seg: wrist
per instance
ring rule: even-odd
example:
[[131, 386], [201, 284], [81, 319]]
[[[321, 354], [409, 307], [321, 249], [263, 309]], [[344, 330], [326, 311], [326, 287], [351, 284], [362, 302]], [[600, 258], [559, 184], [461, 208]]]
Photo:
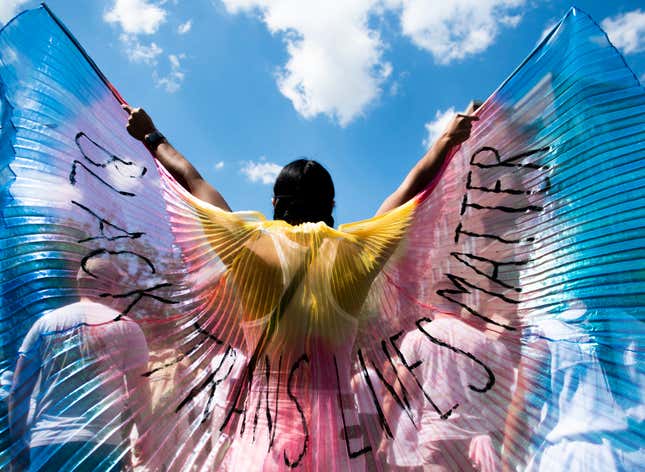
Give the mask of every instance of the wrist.
[[152, 132], [145, 134], [142, 141], [145, 146], [151, 151], [155, 151], [160, 144], [167, 141], [164, 135], [155, 128]]
[[446, 133], [443, 133], [437, 140], [437, 145], [444, 146], [452, 146], [454, 143], [454, 139], [450, 134]]
[[427, 159], [430, 158], [434, 159], [437, 154], [440, 154], [446, 150], [452, 147], [451, 139], [448, 134], [441, 134], [432, 144], [423, 157]]

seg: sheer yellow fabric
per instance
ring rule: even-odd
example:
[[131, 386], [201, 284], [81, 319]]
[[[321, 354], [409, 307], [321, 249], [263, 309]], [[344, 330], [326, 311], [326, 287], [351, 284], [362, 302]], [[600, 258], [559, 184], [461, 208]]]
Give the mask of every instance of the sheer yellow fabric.
[[[269, 221], [257, 212], [226, 212], [199, 200], [177, 188], [181, 200], [174, 200], [179, 204], [170, 211], [176, 215], [176, 233], [190, 272], [195, 274], [196, 283], [203, 288], [203, 297], [208, 301], [202, 310], [216, 312], [217, 337], [225, 337], [226, 325], [233, 333], [240, 322], [257, 322], [273, 315], [273, 325], [278, 323], [290, 332], [289, 338], [299, 345], [299, 336], [320, 335], [333, 336], [335, 329], [334, 315], [360, 318], [362, 308], [374, 279], [397, 248], [406, 246], [402, 243], [418, 203], [414, 200], [384, 215], [352, 224], [342, 225], [336, 230], [323, 223], [309, 223], [293, 226], [281, 221]], [[308, 325], [304, 333], [298, 326]]]

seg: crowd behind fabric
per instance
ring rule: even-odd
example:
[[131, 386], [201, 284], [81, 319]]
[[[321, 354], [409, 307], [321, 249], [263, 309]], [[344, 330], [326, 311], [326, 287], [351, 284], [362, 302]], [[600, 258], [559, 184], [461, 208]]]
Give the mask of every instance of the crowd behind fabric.
[[[437, 406], [420, 396], [411, 399], [411, 418], [397, 407], [373, 368], [360, 369], [357, 362], [352, 380], [353, 406], [359, 417], [359, 435], [372, 449], [357, 464], [357, 470], [428, 471], [565, 470], [636, 470], [645, 463], [642, 438], [644, 381], [637, 368], [643, 357], [642, 333], [630, 333], [615, 347], [626, 381], [635, 395], [633, 399], [616, 398], [593, 339], [587, 335], [583, 321], [586, 308], [582, 301], [576, 301], [563, 313], [527, 327], [522, 335], [522, 356], [515, 361], [506, 344], [463, 313], [457, 304], [446, 303], [435, 308], [427, 333], [485, 362], [496, 373], [495, 402], [468, 386], [486, 384], [485, 374], [464, 356], [429, 342], [418, 329], [405, 334], [399, 348], [406, 359], [425, 359], [416, 377], [388, 378], [400, 393], [418, 379], [436, 400]], [[104, 298], [94, 295], [111, 289], [108, 283], [96, 288], [97, 280], [119, 280], [119, 269], [109, 262], [99, 260], [79, 271], [77, 279], [82, 295], [79, 302], [46, 313], [33, 324], [22, 344], [15, 371], [2, 373], [2, 450], [10, 453], [12, 470], [66, 470], [78, 463], [80, 470], [241, 470], [236, 465], [235, 437], [241, 425], [233, 422], [225, 432], [220, 431], [247, 359], [241, 351], [218, 353], [211, 361], [212, 370], [228, 370], [227, 382], [198, 392], [183, 409], [177, 403], [191, 366], [188, 358], [175, 349], [152, 350], [147, 340], [159, 335], [153, 326], [143, 327], [127, 316], [118, 316], [122, 307], [118, 298]], [[380, 424], [379, 411], [372, 399], [376, 394], [395, 439], [388, 438]], [[440, 416], [434, 406], [443, 411], [454, 409], [446, 418]]]

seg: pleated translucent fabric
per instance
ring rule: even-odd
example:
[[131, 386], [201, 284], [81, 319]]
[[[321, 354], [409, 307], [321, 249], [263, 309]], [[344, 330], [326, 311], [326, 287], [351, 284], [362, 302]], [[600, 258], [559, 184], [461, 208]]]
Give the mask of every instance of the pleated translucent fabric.
[[291, 226], [253, 212], [227, 213], [191, 196], [126, 131], [122, 99], [72, 36], [45, 6], [20, 14], [0, 31], [0, 318], [2, 406], [0, 421], [0, 467], [35, 470], [401, 470], [515, 470], [634, 470], [645, 462], [644, 345], [645, 339], [645, 91], [601, 29], [584, 13], [573, 8], [478, 111], [471, 138], [451, 154], [438, 178], [411, 201], [385, 215], [333, 229], [320, 222]]

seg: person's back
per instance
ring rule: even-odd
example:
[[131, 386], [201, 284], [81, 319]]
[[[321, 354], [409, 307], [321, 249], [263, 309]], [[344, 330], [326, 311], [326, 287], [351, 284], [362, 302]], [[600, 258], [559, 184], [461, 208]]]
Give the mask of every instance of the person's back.
[[20, 355], [30, 362], [32, 371], [40, 370], [35, 410], [31, 430], [31, 468], [37, 470], [40, 465], [63, 466], [59, 461], [55, 464], [50, 462], [64, 448], [78, 448], [78, 454], [90, 454], [91, 448], [82, 448], [83, 444], [101, 445], [109, 456], [97, 458], [102, 468], [121, 461], [126, 439], [121, 428], [127, 408], [128, 394], [124, 380], [127, 373], [146, 365], [148, 360], [147, 345], [142, 332], [136, 323], [126, 317], [120, 317], [118, 312], [101, 304], [90, 301], [82, 301], [58, 309], [44, 315], [32, 326], [20, 349]]
[[[506, 376], [502, 365], [508, 358], [508, 353], [501, 343], [488, 337], [485, 333], [459, 319], [458, 315], [436, 313], [434, 321], [421, 326], [423, 330], [415, 330], [408, 333], [401, 344], [400, 351], [408, 362], [423, 361], [418, 369], [417, 376], [434, 405], [426, 399], [416, 407], [420, 420], [418, 436], [416, 440], [420, 458], [426, 466], [431, 466], [439, 470], [470, 470], [472, 461], [469, 455], [469, 448], [472, 438], [482, 435], [500, 434], [503, 427], [503, 412], [510, 395], [512, 372]], [[415, 436], [416, 431], [411, 429], [406, 418], [401, 416], [396, 434]], [[392, 455], [389, 459], [394, 464], [409, 466], [413, 464], [398, 463], [396, 456]], [[482, 365], [495, 372], [492, 386], [487, 388], [491, 380], [490, 373]]]
[[[621, 430], [626, 426], [626, 418], [618, 412], [618, 406], [612, 396], [610, 389], [606, 387], [608, 380], [598, 357], [598, 346], [591, 336], [579, 326], [556, 320], [548, 320], [539, 324], [542, 335], [547, 339], [550, 352], [550, 395], [547, 404], [547, 416], [544, 420], [550, 428], [545, 439], [550, 442], [556, 442], [567, 437], [591, 435], [599, 432]], [[614, 415], [593, 415], [600, 408], [605, 409], [612, 404], [616, 410]]]
[[454, 317], [437, 319], [423, 328], [433, 337], [453, 347], [470, 354], [496, 373], [495, 382], [491, 389], [483, 393], [472, 390], [470, 386], [482, 389], [489, 381], [489, 375], [484, 368], [462, 353], [434, 344], [421, 332], [413, 332], [416, 337], [420, 352], [425, 353], [423, 377], [425, 390], [430, 393], [434, 401], [443, 413], [458, 405], [446, 419], [441, 419], [439, 414], [425, 404], [421, 421], [422, 429], [421, 440], [468, 439], [475, 435], [503, 429], [503, 416], [494, 411], [496, 402], [490, 399], [510, 398], [510, 379], [500, 374], [501, 370], [500, 362], [509, 358], [501, 343], [489, 338], [482, 332]]
[[[546, 411], [540, 424], [538, 437], [542, 438], [543, 443], [538, 445], [536, 453], [529, 465], [529, 470], [553, 470], [553, 466], [565, 467], [569, 470], [585, 470], [591, 467], [606, 470], [630, 470], [645, 459], [643, 444], [634, 444], [632, 428], [642, 428], [642, 401], [638, 398], [624, 398], [612, 389], [610, 376], [619, 378], [622, 370], [630, 378], [627, 382], [643, 382], [642, 370], [636, 358], [643, 354], [636, 341], [642, 338], [642, 324], [623, 314], [622, 322], [631, 321], [631, 332], [622, 333], [619, 340], [611, 342], [613, 355], [620, 361], [607, 372], [607, 366], [603, 367], [601, 346], [586, 323], [580, 322], [586, 312], [584, 307], [565, 312], [560, 318], [539, 321], [535, 334], [545, 340], [548, 348], [548, 388], [545, 394]], [[640, 333], [633, 332], [635, 328], [640, 329]], [[567, 321], [567, 316], [574, 319]]]
[[[358, 327], [360, 303], [347, 299], [353, 297], [364, 301], [367, 291], [373, 275], [345, 266], [345, 259], [340, 253], [348, 246], [355, 246], [361, 251], [361, 245], [322, 223], [306, 223], [295, 229], [284, 227], [284, 232], [258, 238], [254, 245], [255, 257], [259, 257], [258, 242], [263, 242], [263, 254], [275, 254], [273, 260], [265, 259], [265, 264], [280, 270], [266, 271], [266, 276], [250, 273], [244, 275], [263, 286], [282, 286], [278, 303], [274, 301], [273, 311], [242, 323], [246, 344], [252, 350], [246, 354], [252, 358], [253, 348], [262, 347], [250, 386], [248, 405], [252, 405], [246, 413], [246, 426], [242, 427], [244, 440], [248, 441], [247, 447], [238, 447], [231, 461], [233, 466], [250, 470], [281, 467], [285, 460], [306, 468], [315, 466], [346, 470], [352, 467], [358, 470], [363, 467], [363, 457], [351, 460], [344, 454], [325, 455], [321, 452], [332, 443], [308, 444], [309, 437], [343, 439], [344, 430], [358, 425], [351, 385], [351, 351]], [[258, 311], [258, 297], [249, 297], [255, 304], [245, 307], [245, 313]], [[268, 418], [265, 405], [269, 405], [278, 415]], [[238, 276], [235, 280], [239, 288], [250, 285]], [[303, 459], [303, 453], [308, 447], [317, 452]], [[357, 312], [348, 312], [345, 307], [353, 304], [357, 306]], [[341, 282], [337, 274], [341, 269], [347, 272]], [[293, 381], [295, 375], [303, 377], [297, 383]], [[339, 394], [342, 398], [342, 413], [339, 407]], [[351, 294], [341, 298], [338, 294]]]

